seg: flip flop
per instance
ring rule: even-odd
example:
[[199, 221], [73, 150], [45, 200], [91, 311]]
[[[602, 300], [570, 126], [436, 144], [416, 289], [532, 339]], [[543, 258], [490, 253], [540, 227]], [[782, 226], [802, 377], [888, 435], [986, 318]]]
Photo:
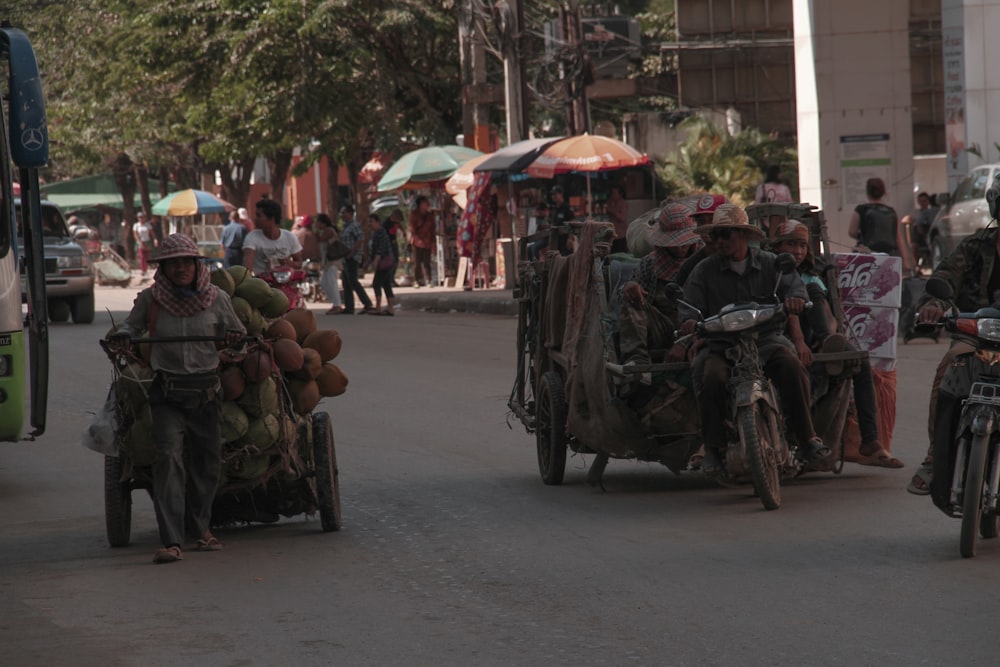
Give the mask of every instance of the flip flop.
[[880, 448], [870, 455], [860, 455], [855, 462], [861, 465], [897, 469], [905, 467], [905, 464], [900, 460], [892, 455], [883, 448]]
[[930, 485], [933, 475], [933, 463], [925, 461], [918, 468], [907, 487], [908, 492], [915, 495], [930, 495]]
[[153, 562], [157, 564], [162, 564], [175, 562], [183, 559], [183, 554], [181, 548], [175, 545], [174, 546], [166, 547], [159, 549], [154, 555]]
[[196, 551], [219, 551], [223, 549], [222, 543], [214, 536], [210, 534], [206, 534], [206, 536], [196, 541]]

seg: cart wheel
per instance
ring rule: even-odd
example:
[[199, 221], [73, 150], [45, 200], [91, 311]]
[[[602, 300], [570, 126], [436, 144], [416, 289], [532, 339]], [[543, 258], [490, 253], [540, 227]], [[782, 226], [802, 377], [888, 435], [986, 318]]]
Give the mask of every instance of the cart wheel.
[[339, 472], [336, 459], [334, 440], [329, 416], [325, 411], [313, 414], [313, 453], [316, 475], [316, 484], [322, 530], [328, 532], [340, 530], [342, 525], [339, 483]]
[[567, 409], [561, 376], [557, 372], [549, 371], [543, 375], [540, 382], [536, 404], [537, 415], [535, 426], [538, 464], [543, 483], [550, 485], [560, 485], [564, 478], [567, 450], [566, 425]]
[[123, 547], [129, 544], [130, 536], [132, 505], [131, 489], [129, 484], [122, 482], [123, 460], [119, 457], [105, 456], [104, 482], [106, 525], [106, 532], [110, 547]]

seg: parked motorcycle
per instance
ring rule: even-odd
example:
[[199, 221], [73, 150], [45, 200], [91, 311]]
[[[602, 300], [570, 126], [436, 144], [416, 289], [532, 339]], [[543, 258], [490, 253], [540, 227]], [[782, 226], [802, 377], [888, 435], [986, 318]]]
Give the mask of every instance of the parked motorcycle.
[[258, 276], [273, 287], [278, 289], [285, 293], [289, 301], [289, 310], [304, 307], [300, 286], [306, 279], [306, 272], [301, 269], [295, 269], [284, 267], [279, 267], [263, 273]]
[[[954, 379], [969, 384], [967, 396], [962, 402], [952, 445], [954, 451], [952, 456], [935, 446], [935, 478], [932, 484], [932, 494], [935, 504], [950, 516], [961, 518], [960, 553], [965, 559], [975, 556], [977, 532], [985, 539], [996, 538], [1000, 532], [1000, 453], [997, 448], [1000, 444], [1000, 309], [991, 306], [971, 313], [960, 313], [953, 306], [941, 324], [954, 338], [975, 348], [975, 352], [968, 355], [963, 366], [965, 374]], [[926, 287], [928, 294], [942, 301], [949, 302], [953, 295], [950, 284], [939, 278], [930, 278]], [[955, 466], [950, 476], [946, 470], [953, 460]], [[950, 480], [950, 488], [943, 485], [944, 480]]]
[[[730, 390], [727, 445], [724, 455], [722, 481], [737, 482], [749, 476], [764, 508], [770, 511], [779, 508], [781, 503], [781, 479], [796, 476], [804, 465], [797, 457], [797, 451], [789, 447], [785, 436], [777, 391], [763, 370], [758, 349], [759, 334], [774, 332], [775, 322], [784, 314], [784, 307], [777, 295], [779, 277], [772, 295], [763, 302], [734, 303], [726, 306], [716, 315], [701, 320], [697, 326], [698, 335], [711, 347], [723, 351], [732, 368], [728, 386]], [[789, 254], [781, 254], [777, 264], [785, 274], [795, 271], [795, 262]], [[680, 303], [697, 312], [696, 308], [679, 299]]]
[[321, 284], [322, 264], [315, 260], [306, 260], [303, 264], [303, 269], [307, 277], [299, 285], [299, 292], [304, 300], [316, 303], [325, 301], [325, 294], [322, 289]]

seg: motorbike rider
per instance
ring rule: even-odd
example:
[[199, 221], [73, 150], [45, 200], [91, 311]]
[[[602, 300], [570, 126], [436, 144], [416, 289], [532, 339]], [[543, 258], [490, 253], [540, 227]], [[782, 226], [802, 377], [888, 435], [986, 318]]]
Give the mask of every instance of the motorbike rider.
[[301, 268], [302, 247], [298, 240], [291, 232], [280, 227], [281, 207], [279, 203], [270, 199], [262, 199], [255, 204], [255, 219], [256, 229], [245, 236], [243, 247], [243, 265], [252, 270], [256, 276], [280, 266], [295, 268]]
[[[781, 275], [778, 293], [788, 313], [797, 314], [803, 311], [807, 295], [805, 286], [796, 271], [782, 277], [774, 254], [749, 245], [751, 240], [764, 238], [764, 232], [749, 224], [747, 214], [738, 206], [726, 204], [716, 208], [711, 226], [697, 230], [708, 233], [717, 246], [717, 253], [700, 262], [693, 270], [684, 286], [684, 300], [699, 310], [704, 317], [714, 316], [727, 304], [751, 301], [771, 294]], [[781, 334], [786, 321], [780, 317], [773, 332], [759, 334], [758, 348], [764, 372], [774, 384], [780, 397], [790, 429], [799, 443], [802, 459], [810, 463], [826, 457], [831, 453], [815, 433], [810, 412], [810, 390], [808, 373], [799, 360], [792, 344]], [[729, 364], [722, 350], [698, 343], [699, 350], [692, 365], [692, 378], [699, 406], [705, 449], [702, 471], [717, 472], [721, 469], [720, 454], [726, 446], [726, 430], [723, 416], [727, 415]], [[681, 329], [686, 332], [695, 331], [697, 315], [681, 304], [681, 316], [686, 319]]]
[[[970, 343], [954, 340], [938, 366], [932, 383], [929, 408], [928, 430], [930, 443], [926, 456], [908, 485], [907, 490], [917, 495], [933, 494], [936, 505], [940, 497], [935, 488], [940, 486], [946, 503], [953, 462], [950, 456], [940, 457], [940, 453], [950, 453], [956, 425], [954, 421], [958, 414], [969, 387], [966, 381], [966, 358], [976, 350]], [[952, 288], [954, 306], [961, 312], [972, 312], [996, 303], [996, 293], [1000, 288], [1000, 230], [992, 224], [962, 241], [952, 253], [938, 264], [931, 276], [948, 281]], [[918, 303], [918, 323], [935, 324], [942, 319], [949, 305], [925, 293]], [[996, 221], [1000, 207], [1000, 173], [988, 189], [986, 196], [991, 218]], [[940, 478], [940, 485], [934, 483]]]

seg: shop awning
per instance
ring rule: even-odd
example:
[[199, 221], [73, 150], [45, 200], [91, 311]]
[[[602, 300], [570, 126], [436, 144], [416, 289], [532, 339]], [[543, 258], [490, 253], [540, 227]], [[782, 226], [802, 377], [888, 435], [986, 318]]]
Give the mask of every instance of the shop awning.
[[[100, 174], [41, 185], [40, 190], [44, 196], [65, 211], [71, 211], [86, 208], [107, 207], [123, 209], [123, 199], [112, 174]], [[159, 180], [149, 179], [150, 197], [153, 203], [159, 201]], [[134, 202], [135, 206], [141, 206], [141, 199], [137, 193]]]

